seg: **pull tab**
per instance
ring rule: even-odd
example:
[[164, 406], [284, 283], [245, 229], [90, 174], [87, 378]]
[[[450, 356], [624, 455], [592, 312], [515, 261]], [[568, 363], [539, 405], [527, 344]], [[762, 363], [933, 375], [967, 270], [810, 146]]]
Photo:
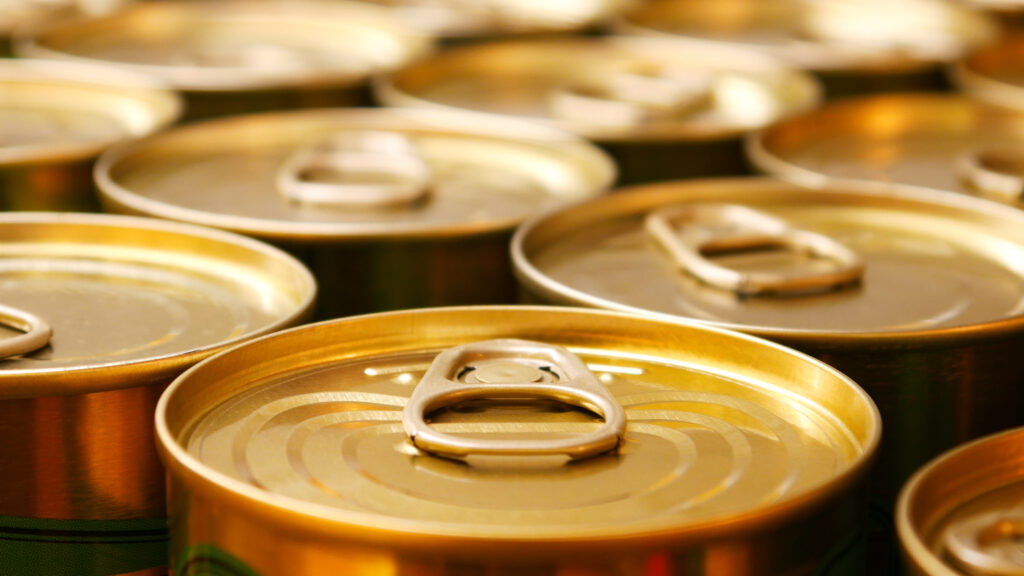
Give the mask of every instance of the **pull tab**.
[[956, 170], [961, 179], [976, 191], [995, 197], [1005, 202], [1017, 202], [1024, 199], [1024, 153], [1010, 148], [991, 148], [969, 152], [959, 157], [955, 163]]
[[[773, 293], [821, 291], [857, 282], [862, 278], [864, 265], [859, 256], [833, 239], [820, 234], [791, 228], [783, 221], [743, 206], [727, 204], [699, 204], [701, 205], [667, 207], [648, 214], [645, 220], [645, 229], [672, 257], [681, 268], [708, 284], [746, 296]], [[715, 264], [706, 258], [706, 254], [759, 249], [766, 248], [787, 248], [834, 261], [836, 265], [834, 269], [824, 273], [790, 274], [759, 272], [745, 273]]]
[[708, 103], [711, 98], [713, 75], [689, 70], [684, 73], [670, 73], [664, 69], [650, 70], [621, 71], [602, 75], [595, 78], [578, 82], [556, 90], [550, 96], [549, 107], [553, 115], [563, 120], [628, 127], [640, 125], [644, 123], [680, 116]]
[[[531, 341], [512, 339], [496, 339], [451, 348], [438, 355], [415, 389], [403, 412], [404, 428], [416, 447], [442, 457], [460, 459], [473, 455], [565, 455], [572, 459], [582, 459], [612, 450], [617, 446], [624, 431], [626, 418], [622, 408], [579, 358], [564, 348]], [[554, 440], [494, 440], [460, 437], [436, 431], [426, 423], [425, 416], [439, 409], [456, 403], [478, 398], [554, 400], [588, 409], [603, 417], [605, 423], [596, 431], [573, 438]]]
[[975, 516], [950, 527], [944, 534], [944, 543], [948, 557], [959, 568], [973, 576], [993, 576], [1024, 575], [1024, 512], [1018, 510], [1015, 514], [1003, 511]]
[[382, 207], [415, 202], [426, 195], [431, 176], [430, 169], [407, 137], [398, 133], [379, 131], [353, 131], [339, 133], [299, 148], [285, 160], [277, 175], [277, 186], [280, 193], [290, 200], [309, 203], [371, 207]]
[[13, 328], [24, 333], [17, 336], [0, 340], [0, 358], [7, 358], [30, 353], [47, 345], [52, 334], [52, 330], [48, 323], [37, 316], [12, 307], [0, 305], [0, 324]]

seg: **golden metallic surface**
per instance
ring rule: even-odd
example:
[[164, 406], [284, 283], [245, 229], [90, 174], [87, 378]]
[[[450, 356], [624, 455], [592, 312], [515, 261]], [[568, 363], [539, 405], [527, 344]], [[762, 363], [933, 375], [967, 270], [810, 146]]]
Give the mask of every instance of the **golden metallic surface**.
[[[809, 573], [830, 545], [823, 542], [853, 528], [860, 503], [853, 492], [879, 439], [880, 421], [868, 397], [848, 379], [825, 365], [762, 340], [690, 324], [592, 310], [518, 306], [426, 309], [356, 317], [283, 332], [214, 357], [179, 377], [160, 401], [156, 423], [160, 449], [171, 478], [172, 558], [197, 546], [214, 546], [262, 574], [284, 574], [296, 568], [281, 558], [301, 558], [304, 574], [456, 574], [461, 569], [550, 574], [619, 574], [658, 561], [703, 574]], [[460, 463], [416, 449], [402, 426], [402, 410], [437, 353], [452, 347], [497, 338], [513, 338], [560, 346], [579, 357], [626, 413], [626, 431], [617, 451], [567, 463], [544, 456], [492, 456]], [[478, 397], [430, 414], [431, 428], [485, 441], [566, 439], [600, 428], [601, 417], [550, 399], [506, 403]], [[461, 354], [462, 362], [478, 362], [499, 352]], [[497, 369], [482, 379], [501, 380], [512, 371]], [[506, 362], [524, 362], [521, 352], [512, 352]], [[552, 374], [565, 373], [556, 355]], [[462, 373], [454, 363], [444, 374]]]
[[[190, 125], [108, 153], [98, 163], [96, 175], [105, 209], [197, 223], [247, 234], [278, 243], [300, 256], [314, 271], [325, 295], [318, 315], [323, 318], [368, 311], [424, 305], [512, 302], [515, 284], [508, 264], [507, 243], [513, 227], [536, 212], [599, 194], [613, 183], [616, 168], [605, 154], [584, 140], [551, 128], [470, 112], [380, 109], [341, 109], [257, 115]], [[334, 191], [322, 202], [305, 202], [297, 184]], [[425, 187], [406, 201], [392, 202], [395, 185]], [[381, 205], [353, 205], [348, 199], [382, 197]], [[395, 178], [395, 165], [406, 167], [406, 176]]]
[[956, 3], [927, 0], [905, 0], [898, 2], [879, 0], [720, 0], [711, 3], [697, 0], [655, 0], [641, 4], [622, 18], [620, 29], [627, 32], [680, 36], [701, 40], [712, 45], [723, 44], [742, 46], [775, 56], [795, 66], [819, 72], [831, 97], [874, 91], [888, 91], [938, 87], [942, 80], [940, 67], [961, 58], [972, 49], [993, 42], [999, 33], [995, 23], [983, 14]]
[[[819, 110], [787, 120], [749, 137], [746, 144], [749, 158], [761, 170], [785, 179], [814, 187], [827, 186], [831, 179], [862, 179], [878, 181], [881, 190], [893, 183], [911, 184], [966, 193], [1021, 206], [1022, 199], [999, 186], [989, 186], [970, 169], [971, 164], [979, 164], [978, 156], [994, 155], [1012, 159], [1024, 141], [1024, 112], [989, 105], [958, 95], [917, 93], [863, 97], [829, 104]], [[1015, 161], [989, 162], [993, 173], [1015, 178], [1021, 177]]]
[[378, 7], [354, 2], [298, 1], [285, 3], [266, 1], [217, 3], [172, 1], [131, 4], [107, 16], [59, 21], [24, 31], [15, 39], [15, 50], [18, 55], [89, 61], [145, 72], [184, 92], [188, 100], [188, 119], [275, 108], [341, 105], [364, 102], [363, 90], [369, 77], [401, 66], [431, 51], [431, 41], [403, 24], [392, 12]]
[[98, 208], [91, 181], [91, 168], [94, 159], [108, 146], [156, 132], [177, 120], [182, 112], [182, 100], [162, 84], [143, 76], [90, 65], [52, 61], [20, 60], [0, 60], [0, 208], [7, 210], [80, 210]]
[[911, 573], [922, 576], [980, 576], [1024, 574], [1024, 550], [1021, 546], [1024, 512], [1024, 430], [1017, 428], [970, 443], [943, 454], [920, 469], [902, 489], [898, 503], [896, 521], [901, 544]]
[[[815, 190], [765, 178], [673, 182], [634, 188], [539, 216], [524, 224], [512, 239], [513, 264], [526, 301], [577, 305], [691, 319], [776, 340], [824, 360], [851, 376], [873, 396], [889, 426], [876, 476], [877, 490], [890, 498], [915, 467], [958, 442], [1024, 423], [1024, 396], [1015, 384], [1024, 376], [1011, 351], [1024, 343], [1024, 275], [1018, 263], [1024, 255], [1024, 215], [1012, 208], [960, 195], [930, 190], [847, 182]], [[831, 237], [862, 258], [864, 268], [861, 282], [799, 294], [742, 296], [704, 283], [683, 271], [644, 231], [644, 219], [655, 209], [703, 204], [734, 203], [750, 207], [786, 222], [790, 227]], [[803, 275], [835, 272], [838, 263], [797, 250], [762, 250], [730, 252], [712, 258], [716, 263], [740, 271]], [[741, 227], [723, 232], [741, 238], [749, 232]]]
[[1021, 98], [1024, 93], [1024, 35], [1016, 34], [1005, 38], [997, 44], [976, 51], [957, 64], [953, 72], [954, 83], [968, 95], [993, 104], [1019, 110], [1024, 110]]

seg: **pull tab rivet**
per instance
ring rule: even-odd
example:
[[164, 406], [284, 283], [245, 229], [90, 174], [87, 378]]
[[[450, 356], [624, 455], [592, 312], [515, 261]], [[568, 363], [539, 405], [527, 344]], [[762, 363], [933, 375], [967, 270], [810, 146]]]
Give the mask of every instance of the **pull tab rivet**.
[[534, 366], [511, 362], [501, 362], [480, 367], [471, 374], [481, 383], [494, 384], [531, 383], [543, 381], [544, 373]]

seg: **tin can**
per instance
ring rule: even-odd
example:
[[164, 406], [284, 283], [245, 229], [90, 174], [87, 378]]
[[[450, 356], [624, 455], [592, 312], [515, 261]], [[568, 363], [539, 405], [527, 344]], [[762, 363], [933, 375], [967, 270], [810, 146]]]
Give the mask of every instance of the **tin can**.
[[435, 305], [515, 302], [515, 282], [508, 257], [508, 243], [515, 226], [538, 211], [599, 194], [614, 181], [614, 164], [599, 149], [574, 136], [546, 127], [479, 114], [420, 110], [348, 109], [265, 114], [195, 124], [109, 152], [97, 165], [96, 176], [105, 210], [182, 220], [251, 235], [289, 249], [312, 268], [322, 291], [316, 316], [322, 319], [362, 312]]
[[1024, 283], [1015, 259], [1024, 255], [1024, 213], [999, 204], [939, 191], [895, 186], [881, 191], [869, 184], [836, 182], [819, 190], [767, 179], [722, 179], [653, 185], [575, 205], [525, 222], [512, 241], [513, 263], [526, 301], [579, 305], [691, 319], [768, 338], [826, 361], [858, 382], [876, 401], [887, 428], [872, 481], [877, 504], [890, 508], [898, 489], [911, 473], [930, 458], [963, 441], [1024, 423], [1024, 367], [1014, 357], [1024, 342]]
[[310, 272], [287, 254], [252, 239], [187, 225], [125, 216], [18, 212], [0, 215], [0, 469], [0, 550], [5, 572], [31, 575], [157, 573], [167, 568], [164, 472], [154, 450], [153, 417], [158, 396], [171, 380], [191, 365], [230, 345], [298, 323], [309, 315], [316, 288]]
[[1005, 38], [997, 44], [976, 51], [957, 64], [953, 71], [953, 79], [961, 91], [972, 97], [997, 105], [1024, 111], [1020, 100], [1024, 92], [1024, 67], [1020, 64], [1024, 56], [1024, 33]]
[[588, 0], [573, 2], [544, 2], [540, 0], [520, 0], [512, 2], [501, 0], [370, 0], [376, 3], [391, 6], [413, 27], [450, 45], [510, 36], [584, 33], [603, 30], [615, 16], [628, 7], [635, 4], [637, 0]]
[[288, 108], [355, 105], [368, 103], [367, 81], [372, 75], [395, 69], [429, 52], [433, 42], [402, 23], [391, 10], [367, 4], [339, 1], [298, 1], [280, 2], [256, 0], [252, 2], [199, 2], [173, 1], [130, 4], [106, 16], [56, 22], [20, 33], [14, 43], [18, 55], [62, 59], [87, 60], [155, 75], [185, 95], [188, 120], [239, 113]]
[[898, 531], [910, 574], [924, 576], [978, 576], [1024, 574], [1024, 551], [1021, 546], [1021, 535], [1024, 530], [1024, 459], [1021, 448], [1024, 444], [1024, 429], [1017, 428], [967, 444], [940, 456], [918, 471], [901, 492], [897, 513]]
[[584, 574], [597, 576], [641, 574], [808, 574], [820, 565], [826, 551], [853, 531], [861, 508], [858, 487], [880, 436], [879, 415], [867, 395], [848, 378], [819, 362], [769, 342], [692, 324], [591, 310], [517, 306], [422, 309], [362, 316], [286, 331], [217, 356], [180, 376], [161, 398], [156, 419], [160, 450], [169, 473], [173, 568], [177, 574], [202, 574], [211, 567], [232, 566], [240, 573], [321, 575], [334, 574]]
[[94, 211], [99, 208], [92, 182], [92, 168], [95, 159], [102, 151], [113, 144], [153, 133], [175, 121], [181, 114], [181, 99], [171, 91], [148, 79], [125, 72], [103, 68], [62, 62], [1, 59], [0, 67], [0, 210]]
[[1019, 206], [1024, 198], [1024, 158], [1019, 151], [1024, 141], [1024, 113], [987, 104], [959, 95], [914, 93], [870, 96], [832, 103], [814, 112], [790, 119], [750, 136], [747, 142], [747, 153], [752, 163], [763, 171], [790, 181], [815, 187], [826, 186], [833, 179], [861, 179], [875, 181], [881, 190], [894, 183], [909, 184], [964, 193]]
[[815, 72], [823, 82], [829, 99], [867, 93], [947, 88], [949, 84], [943, 69], [975, 48], [995, 41], [1000, 29], [993, 19], [964, 5], [932, 0], [826, 0], [717, 0], [713, 2], [698, 0], [651, 0], [624, 14], [620, 29], [628, 32], [689, 37], [711, 44], [740, 45], [773, 55], [794, 66]]
[[700, 46], [680, 40], [631, 37], [609, 37], [501, 42], [449, 50], [410, 66], [374, 84], [378, 100], [388, 105], [471, 109], [547, 122], [596, 142], [613, 155], [620, 169], [620, 184], [683, 177], [745, 173], [749, 170], [741, 148], [743, 135], [819, 104], [819, 85], [809, 75], [781, 66], [775, 61], [747, 51]]

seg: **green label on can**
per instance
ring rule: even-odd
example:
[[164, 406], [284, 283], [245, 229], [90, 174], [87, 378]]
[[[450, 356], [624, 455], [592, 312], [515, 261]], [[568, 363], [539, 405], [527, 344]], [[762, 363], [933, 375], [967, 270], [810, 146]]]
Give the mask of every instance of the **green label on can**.
[[179, 556], [174, 576], [259, 576], [258, 573], [230, 554], [213, 545], [207, 544], [189, 546]]
[[168, 532], [166, 519], [88, 520], [46, 519], [0, 516], [0, 561], [5, 572], [27, 576], [102, 575], [126, 574], [167, 565]]

